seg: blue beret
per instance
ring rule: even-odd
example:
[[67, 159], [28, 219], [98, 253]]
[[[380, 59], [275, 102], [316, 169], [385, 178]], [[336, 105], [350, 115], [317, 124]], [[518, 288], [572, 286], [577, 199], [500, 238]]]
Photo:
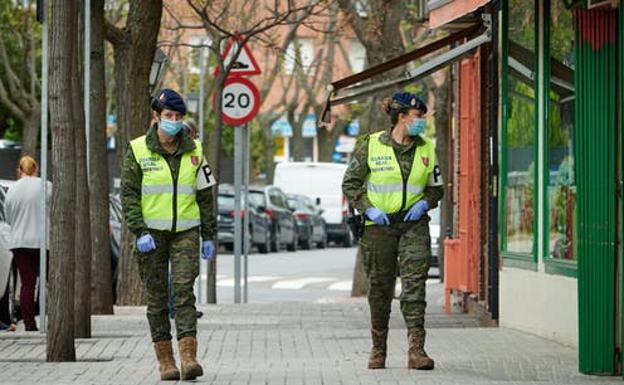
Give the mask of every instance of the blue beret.
[[159, 113], [164, 109], [168, 109], [174, 111], [179, 112], [183, 115], [187, 114], [186, 113], [186, 106], [184, 101], [181, 95], [174, 90], [165, 88], [161, 90], [153, 100], [151, 106], [153, 110]]
[[418, 96], [412, 93], [406, 92], [398, 92], [394, 94], [392, 99], [402, 108], [412, 109], [416, 109], [422, 111], [423, 113], [427, 113], [427, 107], [423, 100]]

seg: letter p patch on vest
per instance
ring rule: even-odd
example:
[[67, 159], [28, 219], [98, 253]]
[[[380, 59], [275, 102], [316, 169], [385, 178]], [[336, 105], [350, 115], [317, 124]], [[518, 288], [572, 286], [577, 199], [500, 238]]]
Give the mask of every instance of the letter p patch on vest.
[[202, 190], [216, 185], [216, 180], [213, 173], [205, 159], [204, 159], [197, 175], [197, 190]]
[[440, 168], [438, 164], [436, 163], [432, 172], [429, 176], [428, 182], [427, 186], [442, 186], [443, 184], [443, 179], [442, 177]]

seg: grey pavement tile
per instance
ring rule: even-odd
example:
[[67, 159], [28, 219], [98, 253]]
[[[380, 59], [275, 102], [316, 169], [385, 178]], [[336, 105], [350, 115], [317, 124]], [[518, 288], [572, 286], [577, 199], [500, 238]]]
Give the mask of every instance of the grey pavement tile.
[[[396, 303], [393, 309], [389, 339], [388, 370], [371, 371], [366, 369], [370, 341], [367, 306], [361, 303], [325, 304], [286, 303], [266, 305], [225, 305], [202, 307], [205, 315], [199, 322], [199, 357], [206, 374], [196, 382], [202, 384], [303, 385], [458, 384], [619, 384], [623, 381], [617, 377], [597, 377], [578, 374], [576, 350], [535, 336], [508, 329], [479, 327], [479, 322], [469, 316], [428, 315], [427, 351], [436, 361], [436, 369], [430, 373], [406, 370], [407, 352], [406, 333]], [[75, 363], [45, 364], [45, 340], [42, 335], [19, 333], [0, 333], [0, 384], [160, 384], [143, 307], [117, 308], [115, 316], [96, 316], [93, 321], [94, 339], [76, 341], [79, 361]]]

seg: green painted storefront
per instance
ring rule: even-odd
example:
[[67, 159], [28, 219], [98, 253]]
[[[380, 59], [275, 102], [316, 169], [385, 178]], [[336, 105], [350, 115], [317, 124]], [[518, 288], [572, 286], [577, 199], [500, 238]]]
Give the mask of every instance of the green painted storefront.
[[579, 369], [582, 373], [612, 375], [620, 372], [624, 324], [621, 316], [624, 305], [621, 244], [623, 216], [622, 192], [623, 147], [622, 122], [624, 118], [624, 4], [615, 9], [611, 6], [588, 9], [587, 3], [570, 6], [573, 1], [554, 0], [502, 1], [502, 41], [501, 128], [500, 245], [504, 266], [523, 269], [548, 274], [576, 278], [578, 285], [578, 329]]

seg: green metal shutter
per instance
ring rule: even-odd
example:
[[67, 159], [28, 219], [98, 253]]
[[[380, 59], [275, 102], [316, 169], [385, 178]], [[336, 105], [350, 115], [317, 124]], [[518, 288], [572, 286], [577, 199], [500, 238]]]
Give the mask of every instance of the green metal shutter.
[[616, 256], [615, 235], [616, 223], [615, 206], [616, 188], [615, 184], [616, 158], [615, 150], [616, 108], [617, 51], [616, 47], [617, 11], [594, 9], [578, 11], [576, 15], [577, 31], [577, 47], [575, 68], [576, 98], [575, 102], [576, 120], [575, 167], [577, 179], [578, 253], [579, 357], [579, 371], [589, 374], [615, 374], [615, 346]]

